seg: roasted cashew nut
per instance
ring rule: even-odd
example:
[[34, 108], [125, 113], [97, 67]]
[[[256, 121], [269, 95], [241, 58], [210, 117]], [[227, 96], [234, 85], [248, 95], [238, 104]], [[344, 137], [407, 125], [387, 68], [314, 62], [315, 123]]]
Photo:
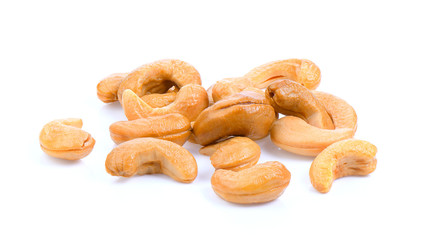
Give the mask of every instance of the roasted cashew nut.
[[97, 86], [97, 95], [100, 100], [106, 103], [114, 102], [118, 100], [117, 93], [118, 90], [121, 83], [125, 77], [127, 77], [128, 73], [116, 73], [110, 75], [99, 82]]
[[226, 201], [243, 204], [260, 203], [272, 201], [281, 196], [290, 181], [291, 175], [284, 165], [279, 162], [273, 161], [260, 164], [254, 166], [237, 172], [230, 170], [226, 170], [222, 169], [216, 170], [211, 179], [212, 187], [216, 194]]
[[171, 141], [180, 145], [183, 145], [191, 134], [191, 126], [189, 120], [181, 114], [173, 113], [160, 116], [155, 116], [133, 120], [134, 121], [120, 121], [112, 124], [109, 129], [112, 140], [117, 144], [137, 138], [148, 137], [152, 137], [161, 139]]
[[311, 165], [310, 172], [310, 179], [312, 184], [315, 189], [322, 193], [327, 193], [330, 189], [334, 180], [346, 176], [363, 175], [367, 175], [374, 171], [376, 167], [377, 161], [376, 157], [377, 149], [374, 145], [366, 141], [351, 139], [344, 140], [334, 143], [322, 151], [314, 160]]
[[244, 91], [235, 95], [217, 102], [200, 113], [195, 122], [193, 128], [194, 140], [201, 145], [207, 145], [226, 137], [231, 136], [245, 136], [254, 139], [260, 139], [267, 136], [271, 125], [276, 118], [274, 109], [269, 104], [264, 95], [251, 91]]
[[223, 169], [237, 171], [251, 167], [257, 163], [260, 157], [261, 150], [258, 144], [250, 139], [245, 137], [235, 137], [218, 143], [206, 146], [200, 149], [199, 152], [204, 155], [210, 156], [211, 162], [215, 169]]
[[181, 88], [178, 93], [174, 102], [164, 107], [158, 108], [154, 108], [150, 106], [143, 100], [128, 88], [123, 94], [122, 104], [126, 117], [130, 120], [152, 116], [159, 116], [171, 113], [178, 113], [183, 115], [191, 121], [195, 120], [198, 115], [208, 106], [208, 98], [206, 90], [200, 85], [188, 84]]
[[287, 116], [278, 120], [272, 125], [271, 132], [271, 139], [274, 144], [287, 151], [302, 155], [311, 156], [315, 156], [317, 155], [328, 146], [335, 142], [353, 137], [355, 133], [357, 124], [357, 116], [353, 108], [348, 103], [341, 99], [330, 94], [316, 91], [312, 91], [316, 97], [324, 106], [326, 110], [332, 119], [335, 126], [334, 130], [323, 129], [312, 126], [302, 119], [294, 116]]
[[193, 182], [197, 175], [197, 164], [194, 158], [190, 152], [178, 144], [164, 140], [152, 138], [138, 138], [123, 143], [119, 145], [108, 154], [105, 164], [107, 172], [113, 176], [131, 177], [137, 174], [142, 175], [147, 174], [162, 173], [169, 176], [177, 181], [187, 183]]
[[95, 144], [94, 138], [88, 133], [80, 129], [82, 128], [82, 119], [72, 118], [57, 120], [50, 122], [44, 126], [39, 135], [40, 147], [45, 153], [53, 157], [69, 160], [77, 160], [86, 157], [92, 150]]
[[290, 115], [302, 118], [309, 124], [316, 127], [326, 129], [334, 129], [334, 125], [324, 106], [313, 94], [309, 89], [294, 81], [286, 79], [272, 84], [267, 87], [265, 94], [271, 104], [277, 112], [286, 115]]

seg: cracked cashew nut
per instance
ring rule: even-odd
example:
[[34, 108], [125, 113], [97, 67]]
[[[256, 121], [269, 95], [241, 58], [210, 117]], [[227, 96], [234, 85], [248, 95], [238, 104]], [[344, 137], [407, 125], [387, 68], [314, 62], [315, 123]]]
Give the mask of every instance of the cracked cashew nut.
[[53, 157], [69, 160], [77, 160], [86, 157], [92, 150], [95, 144], [94, 138], [88, 133], [82, 130], [82, 120], [77, 118], [70, 118], [66, 119], [61, 119], [50, 122], [44, 126], [39, 135], [40, 147], [45, 153]]
[[226, 170], [222, 169], [216, 170], [211, 179], [212, 187], [216, 194], [226, 201], [243, 204], [260, 203], [271, 201], [281, 196], [290, 181], [291, 175], [290, 173], [282, 163], [276, 161], [266, 162], [267, 163], [258, 164], [254, 166], [237, 172], [230, 170]]
[[217, 169], [225, 169], [230, 170], [237, 171], [248, 168], [256, 164], [260, 157], [261, 150], [258, 144], [252, 140], [248, 138], [244, 137], [233, 137], [233, 138], [214, 144], [206, 146], [200, 149], [199, 152], [204, 155], [210, 156], [211, 164]]
[[187, 183], [193, 182], [197, 175], [197, 164], [194, 158], [190, 152], [178, 144], [164, 140], [152, 138], [138, 138], [120, 144], [108, 154], [105, 164], [107, 172], [113, 176], [131, 177], [137, 174], [140, 175], [162, 173], [169, 176], [177, 181]]
[[377, 162], [376, 156], [377, 150], [376, 146], [366, 141], [353, 139], [347, 139], [332, 144], [322, 151], [314, 160], [311, 165], [310, 172], [309, 172], [311, 183], [315, 189], [322, 193], [328, 193], [334, 180], [346, 176], [363, 175], [367, 175], [375, 170]]

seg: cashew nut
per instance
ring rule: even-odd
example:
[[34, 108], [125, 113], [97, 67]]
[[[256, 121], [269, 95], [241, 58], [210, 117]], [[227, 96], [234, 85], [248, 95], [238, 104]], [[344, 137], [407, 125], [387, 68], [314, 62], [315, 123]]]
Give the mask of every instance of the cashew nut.
[[104, 79], [99, 82], [97, 86], [97, 95], [100, 100], [106, 103], [114, 102], [118, 100], [117, 96], [117, 92], [122, 81], [125, 77], [127, 77], [128, 73], [116, 73], [110, 75]]
[[297, 116], [303, 119], [312, 126], [325, 129], [334, 129], [334, 125], [323, 104], [313, 95], [309, 89], [294, 81], [286, 79], [272, 84], [267, 87], [265, 94], [271, 104], [277, 112], [287, 115]]
[[357, 117], [355, 111], [348, 103], [341, 99], [330, 94], [316, 91], [312, 91], [316, 97], [323, 105], [333, 121], [335, 128], [334, 130], [323, 129], [312, 126], [302, 119], [294, 116], [287, 116], [278, 120], [272, 125], [271, 132], [271, 139], [274, 144], [283, 149], [300, 155], [315, 156], [317, 155], [328, 146], [335, 142], [353, 137], [355, 133], [357, 124]]
[[230, 170], [226, 170], [222, 169], [216, 170], [211, 179], [212, 187], [216, 194], [226, 201], [243, 204], [260, 203], [271, 201], [279, 197], [288, 185], [290, 181], [291, 175], [284, 165], [277, 161], [265, 162], [267, 163], [258, 164], [254, 166], [237, 172]]
[[197, 164], [194, 158], [190, 152], [178, 144], [164, 140], [152, 138], [138, 138], [122, 143], [112, 150], [108, 155], [105, 164], [107, 172], [113, 176], [131, 177], [137, 174], [142, 175], [147, 174], [162, 173], [169, 176], [175, 180], [180, 182], [189, 183], [193, 181], [197, 175]]
[[125, 114], [128, 120], [132, 120], [145, 117], [154, 116], [158, 116], [170, 113], [179, 113], [185, 116], [191, 121], [195, 120], [202, 110], [208, 107], [208, 98], [206, 90], [200, 85], [191, 84], [187, 84], [181, 88], [177, 94], [174, 102], [164, 107], [158, 108], [153, 108], [144, 101], [131, 90], [130, 89], [126, 89], [123, 94], [122, 103]]
[[248, 138], [244, 137], [235, 137], [230, 139], [214, 144], [201, 148], [199, 152], [204, 155], [211, 156], [210, 159], [213, 166], [217, 169], [225, 169], [230, 170], [237, 171], [248, 168], [256, 164], [260, 157], [261, 150], [258, 144]]
[[53, 157], [69, 160], [77, 160], [86, 157], [92, 150], [95, 144], [94, 138], [88, 133], [80, 129], [82, 128], [82, 119], [72, 118], [65, 119], [57, 120], [50, 122], [44, 126], [40, 133], [39, 138], [41, 149], [47, 154]]
[[195, 122], [193, 127], [193, 131], [196, 142], [202, 145], [207, 145], [226, 137], [231, 136], [245, 136], [254, 139], [259, 139], [267, 136], [271, 125], [276, 118], [274, 110], [269, 104], [264, 95], [251, 91], [244, 91], [217, 102], [200, 113]]
[[327, 193], [330, 189], [334, 180], [345, 176], [362, 175], [367, 175], [375, 170], [377, 162], [376, 156], [377, 150], [376, 146], [366, 141], [351, 139], [344, 140], [334, 143], [322, 151], [313, 161], [310, 170], [310, 179], [312, 184], [315, 189], [322, 193]]
[[114, 123], [110, 126], [110, 134], [113, 141], [117, 144], [136, 138], [147, 137], [152, 137], [171, 141], [180, 145], [183, 145], [186, 141], [191, 133], [191, 126], [189, 120], [181, 114], [173, 113], [160, 116], [155, 116], [137, 119], [132, 121], [121, 121]]

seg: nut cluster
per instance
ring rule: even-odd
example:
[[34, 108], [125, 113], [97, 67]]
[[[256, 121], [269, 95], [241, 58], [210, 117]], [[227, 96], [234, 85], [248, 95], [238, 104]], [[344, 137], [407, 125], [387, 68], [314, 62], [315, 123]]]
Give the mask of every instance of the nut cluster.
[[[270, 135], [272, 143], [284, 150], [297, 154], [314, 157], [309, 173], [313, 187], [322, 193], [328, 192], [335, 179], [350, 175], [367, 175], [375, 170], [377, 148], [369, 142], [353, 139], [357, 126], [357, 116], [353, 108], [345, 101], [328, 93], [315, 91], [321, 80], [320, 70], [313, 62], [305, 59], [292, 59], [270, 62], [253, 69], [242, 77], [228, 78], [218, 81], [206, 90], [202, 87], [200, 75], [196, 69], [188, 63], [174, 59], [166, 59], [146, 64], [129, 73], [112, 74], [98, 83], [97, 88], [98, 99], [106, 103], [119, 101], [128, 120], [113, 123], [110, 127], [111, 138], [118, 145], [108, 155], [105, 163], [106, 171], [113, 176], [131, 177], [135, 175], [162, 173], [177, 181], [185, 183], [193, 182], [197, 175], [197, 162], [191, 153], [182, 146], [187, 141], [202, 145], [199, 153], [209, 156], [215, 171], [211, 178], [212, 188], [217, 195], [229, 202], [244, 204], [269, 202], [281, 196], [290, 182], [291, 174], [282, 163], [275, 161], [258, 163], [261, 156], [261, 148], [253, 141]], [[91, 135], [81, 129], [83, 122], [79, 119], [63, 119], [46, 124], [40, 134], [40, 145], [43, 151], [52, 156], [70, 160], [80, 159], [88, 155], [94, 147], [95, 141]]]

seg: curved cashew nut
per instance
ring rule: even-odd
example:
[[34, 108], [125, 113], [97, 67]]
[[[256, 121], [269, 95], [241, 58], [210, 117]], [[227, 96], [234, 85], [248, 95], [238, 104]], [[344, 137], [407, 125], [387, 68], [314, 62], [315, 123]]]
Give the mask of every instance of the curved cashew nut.
[[175, 59], [167, 59], [165, 60], [161, 60], [146, 64], [138, 68], [129, 74], [121, 83], [117, 93], [119, 102], [122, 100], [122, 96], [125, 90], [129, 89], [136, 93], [140, 97], [149, 93], [164, 93], [173, 86], [180, 88], [188, 84], [194, 84], [201, 85], [201, 80], [200, 75], [196, 69], [191, 65], [183, 61]]
[[237, 172], [223, 169], [216, 170], [211, 179], [212, 187], [216, 194], [226, 201], [243, 204], [260, 203], [271, 201], [281, 196], [290, 181], [291, 175], [284, 165], [279, 162], [273, 161], [260, 164], [254, 166]]
[[236, 137], [214, 144], [202, 148], [198, 151], [204, 155], [211, 156], [210, 159], [213, 166], [217, 169], [223, 169], [237, 171], [251, 167], [257, 163], [260, 157], [261, 150], [258, 144], [250, 139], [245, 137]]
[[193, 181], [197, 175], [197, 164], [194, 158], [190, 152], [181, 146], [169, 141], [152, 138], [138, 138], [123, 143], [114, 148], [108, 155], [105, 164], [107, 172], [113, 176], [131, 177], [137, 174], [142, 175], [147, 174], [162, 173], [169, 176], [175, 180], [180, 182], [189, 183]]
[[316, 91], [313, 91], [314, 94], [323, 105], [328, 113], [331, 117], [335, 126], [334, 130], [323, 129], [315, 127], [307, 123], [302, 119], [297, 117], [289, 116], [284, 117], [276, 121], [271, 128], [271, 139], [274, 144], [283, 149], [297, 154], [309, 156], [315, 156], [317, 155], [328, 146], [335, 142], [353, 137], [355, 133], [357, 124], [357, 117], [355, 111], [348, 103], [341, 99], [330, 94]]
[[158, 116], [170, 113], [179, 113], [185, 116], [191, 121], [195, 120], [198, 115], [208, 106], [208, 98], [206, 90], [202, 86], [193, 84], [188, 84], [181, 88], [178, 93], [174, 102], [164, 107], [160, 108], [153, 108], [150, 106], [133, 92], [129, 89], [125, 90], [123, 94], [122, 104], [126, 117], [130, 120], [134, 120], [140, 118], [152, 116]]
[[248, 91], [244, 91], [235, 95], [217, 102], [200, 113], [195, 122], [193, 128], [193, 132], [196, 142], [202, 145], [207, 145], [225, 137], [232, 136], [245, 136], [254, 139], [259, 139], [268, 135], [270, 127], [276, 117], [274, 109], [269, 104], [264, 95], [256, 92]]
[[327, 193], [330, 189], [334, 180], [345, 176], [362, 175], [367, 175], [374, 171], [376, 167], [377, 161], [376, 157], [377, 149], [374, 145], [366, 141], [351, 139], [336, 142], [329, 146], [316, 157], [312, 163], [310, 170], [310, 179], [313, 187], [322, 193]]
[[286, 79], [272, 84], [267, 87], [265, 94], [271, 104], [277, 112], [287, 115], [297, 116], [303, 119], [313, 126], [325, 129], [334, 129], [334, 125], [323, 104], [305, 87], [294, 81]]
[[112, 140], [117, 144], [136, 138], [148, 137], [152, 137], [171, 141], [180, 145], [183, 145], [191, 134], [191, 126], [189, 120], [181, 114], [174, 113], [172, 114], [168, 114], [161, 116], [156, 116], [138, 119], [131, 121], [120, 121], [112, 124], [109, 129]]
[[74, 118], [65, 119], [57, 120], [50, 122], [44, 126], [40, 133], [39, 138], [41, 149], [47, 154], [53, 157], [69, 160], [77, 160], [86, 157], [92, 150], [95, 144], [94, 138], [88, 133], [80, 129], [82, 128], [82, 119]]

